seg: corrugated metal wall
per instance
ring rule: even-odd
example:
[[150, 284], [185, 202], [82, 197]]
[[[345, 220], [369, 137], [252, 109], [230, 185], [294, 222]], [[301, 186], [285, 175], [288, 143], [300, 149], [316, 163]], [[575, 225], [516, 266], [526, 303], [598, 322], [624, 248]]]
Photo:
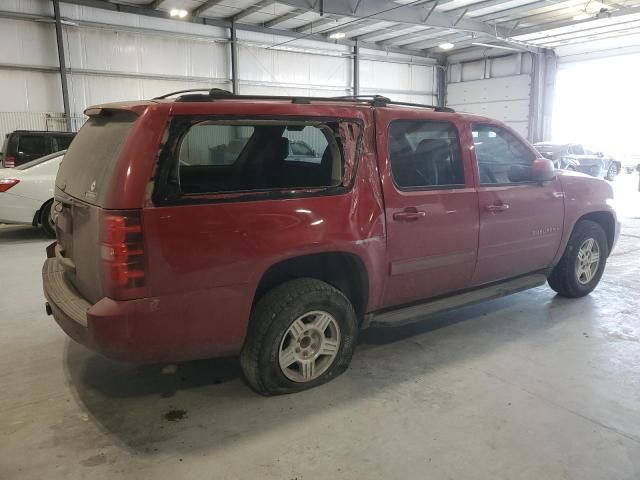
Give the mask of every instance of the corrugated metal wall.
[[[62, 3], [61, 15], [70, 20], [63, 28], [69, 80], [70, 107], [75, 128], [83, 122], [82, 112], [88, 106], [106, 102], [148, 98], [179, 89], [217, 87], [231, 90], [229, 30], [191, 23], [161, 19]], [[2, 18], [0, 23], [0, 137], [15, 129], [45, 129], [64, 128], [64, 122], [57, 121], [63, 109], [54, 24], [48, 22]], [[238, 72], [240, 93], [250, 94], [326, 96], [347, 95], [353, 93], [353, 57], [350, 47], [307, 40], [290, 41], [292, 38], [238, 30]], [[382, 94], [401, 101], [436, 103], [435, 69], [426, 59], [369, 50], [361, 52], [360, 75], [361, 94]], [[0, 5], [1, 11], [52, 16], [51, 2], [42, 0], [4, 0]]]
[[491, 117], [502, 121], [509, 125], [526, 138], [530, 138], [530, 128], [529, 124], [531, 111], [532, 59], [531, 54], [515, 54], [506, 56], [476, 60], [455, 62], [455, 57], [448, 67], [446, 105], [458, 110]]

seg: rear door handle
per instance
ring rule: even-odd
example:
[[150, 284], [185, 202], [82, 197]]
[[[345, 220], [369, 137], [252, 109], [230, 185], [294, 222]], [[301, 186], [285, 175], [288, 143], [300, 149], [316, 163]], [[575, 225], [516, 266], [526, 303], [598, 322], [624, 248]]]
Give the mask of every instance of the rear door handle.
[[497, 213], [505, 211], [509, 209], [509, 204], [505, 203], [500, 203], [502, 204], [491, 204], [485, 205], [485, 210], [486, 210], [493, 213]]
[[417, 220], [426, 216], [426, 212], [422, 211], [418, 211], [417, 209], [413, 208], [408, 208], [402, 211], [396, 212], [392, 215], [394, 220], [405, 221], [413, 221]]

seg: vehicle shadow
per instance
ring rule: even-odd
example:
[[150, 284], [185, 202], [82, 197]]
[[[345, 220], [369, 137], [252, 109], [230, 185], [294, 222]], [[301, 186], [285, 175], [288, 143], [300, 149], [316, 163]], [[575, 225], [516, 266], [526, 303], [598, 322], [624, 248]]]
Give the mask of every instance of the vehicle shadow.
[[[281, 427], [283, 423], [299, 421], [319, 408], [336, 410], [419, 377], [423, 383], [438, 369], [485, 356], [519, 339], [536, 337], [557, 324], [554, 311], [559, 308], [575, 308], [546, 288], [542, 287], [527, 292], [442, 314], [417, 324], [394, 328], [376, 328], [363, 332], [350, 369], [344, 374], [326, 385], [298, 394], [265, 398], [254, 393], [240, 379], [238, 358], [224, 358], [181, 363], [170, 374], [160, 366], [134, 366], [114, 362], [92, 353], [74, 342], [68, 341], [64, 360], [67, 379], [77, 403], [111, 441], [134, 453], [152, 455], [158, 451], [182, 453], [223, 448], [226, 444]], [[591, 308], [587, 297], [571, 305], [582, 303], [582, 308]]]
[[0, 224], [0, 245], [5, 244], [15, 244], [39, 242], [48, 240], [53, 241], [41, 228], [25, 225], [14, 225]]

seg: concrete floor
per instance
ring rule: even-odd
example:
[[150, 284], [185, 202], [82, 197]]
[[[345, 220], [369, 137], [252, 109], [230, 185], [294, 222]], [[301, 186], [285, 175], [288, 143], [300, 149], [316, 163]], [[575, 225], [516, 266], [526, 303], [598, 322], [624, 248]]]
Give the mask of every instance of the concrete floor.
[[[363, 335], [349, 372], [327, 385], [298, 395], [264, 398], [252, 393], [239, 379], [235, 358], [179, 364], [175, 373], [162, 373], [158, 367], [135, 367], [110, 362], [70, 341], [44, 312], [39, 273], [47, 241], [33, 228], [0, 227], [0, 479], [147, 479], [151, 478], [256, 479], [559, 479], [640, 479], [640, 260], [640, 213], [628, 207], [625, 212], [638, 218], [626, 220], [623, 235], [597, 291], [580, 301], [557, 298], [547, 286], [441, 316], [423, 324], [401, 329], [370, 331]], [[631, 175], [615, 180], [636, 205], [640, 205]]]

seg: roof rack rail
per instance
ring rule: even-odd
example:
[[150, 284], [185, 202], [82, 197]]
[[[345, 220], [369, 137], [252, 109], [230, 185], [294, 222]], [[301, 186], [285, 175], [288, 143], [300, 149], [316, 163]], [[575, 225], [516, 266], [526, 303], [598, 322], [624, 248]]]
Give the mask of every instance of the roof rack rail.
[[[295, 104], [309, 104], [315, 101], [363, 103], [367, 103], [375, 107], [381, 107], [392, 105], [407, 106], [432, 109], [437, 112], [447, 112], [452, 113], [456, 111], [447, 107], [416, 103], [395, 101], [381, 95], [367, 95], [322, 97], [290, 96], [248, 95], [237, 95], [225, 90], [217, 88], [211, 89], [190, 89], [173, 92], [154, 98], [154, 100], [167, 98], [174, 95], [185, 94], [178, 97], [176, 101], [181, 102], [208, 101], [223, 99], [267, 100], [288, 100]], [[197, 92], [208, 92], [206, 93], [195, 93]]]

